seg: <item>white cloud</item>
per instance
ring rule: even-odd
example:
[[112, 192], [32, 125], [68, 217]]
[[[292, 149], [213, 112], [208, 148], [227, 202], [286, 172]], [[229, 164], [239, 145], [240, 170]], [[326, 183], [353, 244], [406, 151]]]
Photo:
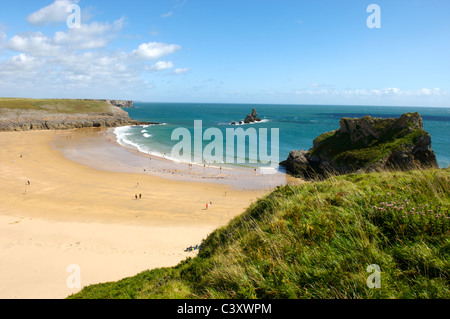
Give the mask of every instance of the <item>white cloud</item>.
[[446, 93], [447, 92], [443, 91], [439, 88], [427, 89], [429, 88], [423, 88], [421, 89], [416, 91], [415, 93], [420, 96], [439, 96]]
[[166, 18], [172, 16], [173, 15], [173, 11], [171, 11], [167, 13], [161, 15], [162, 18]]
[[139, 46], [138, 49], [133, 51], [133, 55], [139, 59], [148, 60], [155, 60], [173, 53], [182, 48], [178, 45], [174, 44], [169, 44], [158, 42], [150, 42], [148, 43], [144, 43]]
[[60, 49], [57, 45], [55, 45], [51, 39], [39, 32], [33, 32], [35, 33], [23, 34], [19, 34], [12, 37], [6, 44], [7, 49], [19, 52], [23, 52], [31, 54], [38, 56], [51, 56], [57, 54]]
[[185, 73], [189, 71], [191, 69], [187, 68], [178, 68], [174, 70], [174, 74], [178, 74], [177, 75]]
[[65, 22], [70, 14], [66, 10], [69, 5], [77, 3], [79, 1], [65, 0], [56, 0], [55, 2], [49, 5], [34, 12], [27, 17], [28, 22], [34, 25], [44, 25], [53, 23], [58, 22]]
[[[57, 31], [53, 35], [40, 32], [29, 32], [16, 34], [10, 38], [0, 28], [0, 51], [4, 50], [9, 51], [7, 56], [0, 56], [0, 95], [22, 95], [35, 96], [44, 93], [50, 97], [73, 97], [96, 98], [108, 96], [133, 96], [138, 93], [148, 91], [151, 87], [148, 76], [157, 76], [157, 71], [170, 70], [174, 68], [174, 62], [159, 59], [181, 49], [180, 45], [157, 42], [142, 43], [136, 50], [108, 50], [110, 42], [119, 37], [121, 32], [126, 27], [126, 19], [123, 17], [113, 22], [101, 22], [81, 23], [80, 28], [64, 28]], [[62, 15], [60, 8], [75, 1], [58, 0], [51, 5], [35, 12], [28, 17], [30, 23], [41, 25], [51, 22], [65, 21], [66, 17], [64, 8]], [[177, 69], [175, 73], [182, 73], [189, 69]], [[149, 65], [147, 61], [155, 61]], [[142, 77], [146, 73], [146, 80]]]
[[22, 53], [9, 59], [4, 61], [0, 64], [1, 68], [0, 75], [2, 77], [8, 77], [8, 79], [12, 79], [19, 75], [19, 77], [26, 75], [30, 76], [32, 74], [30, 72], [36, 71], [42, 66], [44, 62], [42, 60]]
[[[123, 27], [123, 18], [116, 21], [112, 24], [94, 22], [90, 24], [81, 24], [80, 28], [73, 28], [66, 31], [57, 31], [52, 39], [39, 32], [22, 34], [18, 34], [12, 37], [6, 44], [6, 48], [18, 52], [23, 52], [38, 56], [54, 56], [59, 54], [63, 51], [72, 50], [81, 50], [103, 48], [107, 46], [111, 40], [115, 37], [117, 32]], [[1, 46], [1, 32], [0, 34], [0, 48]]]
[[103, 48], [107, 46], [112, 38], [114, 38], [116, 32], [122, 28], [124, 23], [123, 18], [114, 22], [114, 24], [93, 22], [90, 24], [81, 24], [80, 28], [75, 28], [69, 29], [65, 32], [61, 31], [56, 32], [53, 40], [55, 44], [68, 46], [72, 49], [90, 49]]
[[[400, 90], [401, 89], [395, 88], [387, 88], [383, 89], [376, 89], [370, 90], [370, 92], [368, 94], [372, 93], [376, 95], [399, 95], [405, 93]], [[367, 92], [363, 92], [364, 95]]]
[[1, 51], [5, 45], [6, 44], [6, 40], [7, 36], [6, 33], [0, 30], [0, 53]]
[[177, 0], [174, 6], [175, 9], [179, 9], [186, 4], [187, 0]]
[[423, 88], [417, 91], [418, 96], [419, 95], [424, 95], [428, 96], [432, 94], [433, 91], [431, 89], [425, 88]]
[[315, 83], [311, 83], [309, 86], [313, 88], [325, 88], [332, 87], [331, 85], [327, 84]]
[[173, 68], [174, 66], [174, 64], [173, 63], [169, 61], [170, 62], [162, 61], [158, 61], [158, 62], [151, 66], [152, 67], [147, 67], [146, 70], [153, 71], [160, 71]]
[[439, 89], [441, 88], [436, 88], [432, 89], [424, 88], [416, 91], [404, 90], [397, 88], [369, 89], [346, 89], [342, 90], [334, 89], [321, 89], [320, 86], [310, 85], [317, 88], [315, 89], [302, 89], [294, 90], [295, 95], [330, 95], [335, 96], [358, 97], [403, 97], [426, 96], [438, 96], [446, 92]]
[[170, 17], [175, 13], [173, 12], [182, 8], [185, 4], [187, 0], [177, 0], [173, 7], [173, 10], [168, 12], [161, 15], [162, 18], [166, 18]]

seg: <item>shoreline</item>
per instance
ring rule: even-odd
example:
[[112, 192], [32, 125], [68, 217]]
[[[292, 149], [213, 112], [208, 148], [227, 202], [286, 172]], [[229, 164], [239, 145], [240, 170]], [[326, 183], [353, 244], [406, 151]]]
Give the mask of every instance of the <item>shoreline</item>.
[[78, 129], [79, 135], [76, 140], [60, 138], [53, 142], [52, 146], [70, 160], [96, 169], [113, 172], [138, 173], [180, 181], [223, 184], [242, 190], [271, 190], [280, 185], [285, 185], [289, 183], [297, 183], [298, 180], [283, 172], [276, 170], [268, 174], [264, 174], [264, 169], [257, 168], [255, 172], [254, 168], [247, 168], [223, 166], [224, 167], [177, 162], [170, 159], [143, 152], [130, 146], [120, 144], [112, 128], [106, 129], [91, 129]]
[[[81, 265], [82, 287], [101, 282], [116, 281], [148, 269], [174, 266], [187, 257], [194, 257], [196, 252], [184, 252], [185, 248], [197, 244], [214, 230], [227, 224], [231, 219], [240, 214], [253, 202], [270, 192], [270, 190], [248, 190], [236, 189], [226, 184], [205, 182], [200, 178], [196, 182], [177, 179], [177, 174], [171, 179], [135, 172], [118, 171], [128, 167], [117, 166], [117, 171], [99, 169], [70, 160], [54, 147], [54, 142], [57, 138], [77, 155], [77, 145], [89, 145], [88, 150], [94, 151], [98, 165], [113, 145], [115, 151], [125, 155], [125, 165], [131, 152], [95, 136], [88, 144], [83, 138], [94, 137], [82, 130], [4, 132], [0, 132], [0, 182], [3, 188], [0, 194], [0, 239], [2, 267], [0, 274], [0, 298], [64, 298], [82, 289], [70, 289], [65, 285], [69, 274], [66, 270], [69, 264]], [[206, 209], [204, 204], [211, 201], [213, 205]], [[134, 199], [135, 194], [142, 194], [142, 199]], [[147, 158], [133, 154], [142, 160], [149, 161]]]

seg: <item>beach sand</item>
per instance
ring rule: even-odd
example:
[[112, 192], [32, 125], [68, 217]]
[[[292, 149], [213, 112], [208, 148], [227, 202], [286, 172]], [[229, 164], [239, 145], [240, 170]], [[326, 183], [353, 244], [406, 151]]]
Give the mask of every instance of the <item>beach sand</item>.
[[[68, 270], [69, 265], [79, 265], [81, 287], [96, 283], [120, 280], [148, 269], [173, 266], [186, 258], [195, 256], [195, 252], [184, 252], [185, 248], [199, 243], [216, 228], [227, 224], [230, 219], [241, 213], [253, 202], [268, 193], [270, 189], [241, 190], [226, 184], [171, 179], [135, 172], [113, 171], [106, 161], [104, 170], [70, 160], [54, 147], [54, 141], [59, 138], [76, 140], [79, 133], [86, 137], [86, 130], [58, 131], [0, 132], [0, 298], [64, 298], [73, 293], [79, 292], [80, 288], [71, 288], [65, 283], [71, 274]], [[95, 149], [98, 139], [88, 140], [91, 149]], [[100, 156], [92, 161], [98, 164], [104, 159]], [[206, 203], [212, 201], [212, 205], [206, 210]], [[134, 199], [141, 193], [142, 199]]]

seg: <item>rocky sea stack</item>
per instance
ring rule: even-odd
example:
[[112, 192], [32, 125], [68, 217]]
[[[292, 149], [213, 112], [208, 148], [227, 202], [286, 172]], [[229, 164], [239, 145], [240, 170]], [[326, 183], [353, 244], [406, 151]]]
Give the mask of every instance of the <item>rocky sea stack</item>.
[[[243, 124], [243, 123], [247, 124], [257, 122], [263, 121], [259, 118], [258, 119], [258, 115], [255, 108], [253, 108], [251, 114], [248, 114], [244, 121], [240, 121], [239, 124]], [[235, 122], [230, 123], [233, 125], [234, 125], [238, 124]]]
[[340, 123], [340, 129], [322, 134], [313, 141], [313, 146], [309, 151], [301, 150], [291, 152], [286, 160], [280, 163], [292, 175], [307, 179], [325, 178], [331, 175], [336, 175], [362, 171], [399, 170], [406, 170], [420, 168], [438, 168], [435, 152], [431, 148], [431, 136], [424, 130], [421, 116], [417, 113], [406, 113], [397, 118], [376, 118], [368, 116], [361, 118], [341, 118]]
[[254, 107], [252, 110], [252, 113], [247, 115], [246, 119], [244, 121], [245, 124], [256, 122], [260, 122], [261, 120], [262, 119], [258, 118], [258, 115]]

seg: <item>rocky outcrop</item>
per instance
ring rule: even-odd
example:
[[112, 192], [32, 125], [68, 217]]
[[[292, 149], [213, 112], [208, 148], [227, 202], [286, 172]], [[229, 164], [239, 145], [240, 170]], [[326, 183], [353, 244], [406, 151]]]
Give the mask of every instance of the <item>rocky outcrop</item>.
[[45, 129], [56, 130], [90, 127], [114, 127], [131, 125], [154, 124], [157, 123], [145, 123], [134, 120], [130, 118], [127, 112], [115, 106], [111, 106], [109, 112], [97, 113], [85, 113], [73, 114], [55, 113], [39, 110], [33, 110], [1, 109], [0, 124], [0, 131], [13, 131], [36, 130], [47, 130]]
[[340, 129], [322, 134], [313, 141], [313, 147], [308, 151], [302, 150], [290, 152], [288, 158], [280, 164], [286, 167], [287, 173], [307, 179], [322, 178], [333, 175], [365, 171], [376, 171], [389, 169], [400, 170], [405, 170], [417, 168], [437, 168], [438, 166], [435, 154], [431, 148], [431, 137], [423, 128], [422, 117], [417, 113], [407, 113], [398, 118], [392, 118], [384, 119], [367, 116], [362, 118], [341, 118], [340, 123]]
[[252, 112], [252, 113], [247, 115], [246, 119], [244, 121], [245, 124], [256, 122], [260, 122], [261, 120], [262, 119], [258, 118], [256, 110], [253, 107]]
[[114, 106], [120, 107], [123, 108], [133, 108], [133, 101], [119, 100], [105, 100], [105, 102]]
[[[254, 107], [251, 114], [248, 114], [244, 121], [239, 121], [239, 124], [243, 124], [243, 123], [247, 124], [256, 122], [260, 122], [261, 120], [262, 119], [258, 118], [257, 113]], [[231, 122], [232, 125], [236, 125], [238, 123], [234, 122]]]
[[133, 101], [125, 100], [119, 100], [101, 99], [83, 99], [83, 101], [97, 101], [104, 102], [110, 105], [116, 106], [122, 108], [132, 108], [134, 107], [133, 103], [134, 103]]

